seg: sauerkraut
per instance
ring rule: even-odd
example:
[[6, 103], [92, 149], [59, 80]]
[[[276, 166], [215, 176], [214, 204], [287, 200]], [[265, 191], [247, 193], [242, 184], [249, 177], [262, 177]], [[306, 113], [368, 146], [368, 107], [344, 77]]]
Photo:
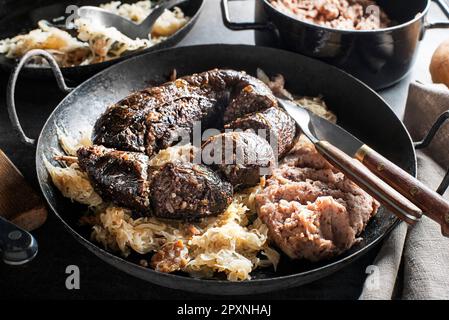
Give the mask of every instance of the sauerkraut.
[[87, 147], [92, 145], [91, 134], [92, 136], [92, 129], [87, 129], [79, 133], [79, 137], [77, 138], [70, 136], [62, 129], [58, 127], [57, 129], [57, 133], [59, 144], [65, 153], [70, 156], [76, 156], [76, 152], [78, 148], [83, 147]]
[[209, 274], [216, 272], [224, 272], [229, 280], [233, 281], [250, 279], [250, 272], [259, 265], [260, 258], [258, 256], [259, 252], [266, 246], [268, 229], [261, 224], [258, 229], [251, 226], [246, 227], [247, 218], [246, 215], [247, 208], [237, 201], [234, 201], [222, 215], [218, 217], [217, 221], [209, 226], [203, 234], [193, 237], [190, 242], [192, 259], [187, 265], [186, 270], [194, 274], [201, 275], [202, 273]]
[[[52, 54], [60, 66], [64, 66], [79, 65], [84, 63], [90, 53], [90, 49], [87, 43], [82, 42], [73, 37], [67, 32], [54, 27], [49, 26], [46, 21], [38, 21], [38, 29], [33, 30], [28, 33], [11, 38], [0, 40], [0, 53], [4, 54], [8, 58], [19, 58], [29, 51], [35, 49], [42, 49]], [[31, 63], [36, 64], [41, 64], [45, 61], [37, 56]]]
[[[187, 23], [188, 19], [179, 7], [175, 7], [172, 11], [166, 9], [164, 12], [158, 19], [151, 32], [153, 38], [162, 37], [167, 37], [174, 33]], [[119, 1], [114, 1], [106, 4], [100, 5], [101, 8], [113, 12], [130, 20], [136, 23], [141, 23], [151, 11], [152, 9], [151, 1], [139, 1], [133, 4], [122, 3]]]
[[100, 223], [93, 226], [92, 238], [103, 245], [107, 249], [121, 253], [122, 256], [128, 256], [133, 249], [136, 253], [144, 254], [159, 250], [165, 243], [174, 241], [183, 238], [182, 232], [177, 228], [156, 218], [147, 218], [132, 219], [130, 210], [110, 205], [98, 215], [100, 219]]
[[336, 115], [328, 109], [328, 108], [325, 102], [321, 96], [317, 97], [312, 97], [302, 96], [304, 97], [299, 97], [294, 99], [294, 101], [319, 116], [333, 123], [336, 123], [337, 119]]
[[64, 197], [66, 197], [72, 200], [92, 207], [99, 207], [103, 202], [101, 198], [94, 190], [87, 176], [87, 174], [80, 170], [76, 163], [71, 164], [69, 167], [63, 168], [54, 166], [45, 158], [44, 161], [46, 168], [49, 173], [53, 183], [57, 187]]
[[[171, 10], [165, 10], [155, 23], [152, 30], [148, 31], [148, 39], [131, 39], [112, 27], [106, 27], [85, 19], [76, 19], [74, 25], [78, 33], [76, 39], [67, 32], [50, 25], [46, 20], [38, 21], [38, 29], [33, 30], [26, 34], [20, 35], [0, 41], [0, 53], [4, 54], [9, 58], [19, 58], [32, 49], [44, 49], [53, 55], [60, 66], [65, 67], [84, 65], [106, 61], [117, 58], [125, 53], [147, 48], [164, 40], [184, 26], [189, 21], [180, 8], [176, 7]], [[139, 23], [153, 10], [153, 3], [148, 0], [130, 4], [123, 4], [119, 1], [115, 1], [101, 5], [101, 7], [133, 21]], [[39, 65], [46, 62], [41, 58], [36, 58], [32, 63]]]
[[126, 18], [136, 23], [141, 23], [147, 15], [151, 12], [152, 8], [151, 1], [145, 0], [147, 1], [139, 1], [133, 4], [123, 3], [119, 1], [114, 1], [107, 3], [98, 5], [99, 7], [109, 11]]
[[150, 159], [149, 165], [155, 167], [160, 167], [164, 165], [169, 162], [178, 161], [183, 161], [187, 162], [192, 160], [196, 152], [198, 152], [198, 148], [195, 147], [190, 144], [185, 144], [187, 145], [169, 147], [165, 149], [160, 150], [155, 156]]
[[299, 104], [303, 107], [320, 116], [331, 122], [336, 123], [337, 119], [336, 115], [332, 112], [329, 109], [322, 97], [295, 96], [285, 89], [285, 78], [281, 75], [277, 75], [271, 78], [261, 69], [257, 68], [257, 77], [266, 84], [268, 85], [275, 95], [285, 99], [292, 100]]
[[151, 40], [147, 39], [132, 39], [126, 36], [113, 27], [106, 27], [97, 23], [84, 19], [78, 19], [74, 21], [78, 31], [78, 39], [87, 43], [91, 51], [87, 63], [96, 63], [111, 60], [120, 57], [125, 51], [133, 51], [151, 46]]

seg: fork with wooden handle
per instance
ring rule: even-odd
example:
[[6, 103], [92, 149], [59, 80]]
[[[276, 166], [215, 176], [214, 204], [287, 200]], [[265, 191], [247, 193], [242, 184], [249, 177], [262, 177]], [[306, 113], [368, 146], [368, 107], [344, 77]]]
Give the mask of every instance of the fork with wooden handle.
[[[336, 125], [322, 120], [313, 122], [311, 117], [316, 117], [304, 108], [279, 98], [280, 105], [297, 123], [303, 132], [313, 143], [320, 154], [362, 188], [403, 220], [409, 223], [414, 223], [424, 214], [440, 224], [443, 236], [449, 237], [449, 202], [400, 168], [370, 148]], [[317, 138], [314, 125], [322, 125], [327, 130], [321, 130], [329, 140], [333, 140], [337, 143], [336, 135], [340, 136], [340, 143], [350, 144], [352, 152], [346, 153], [327, 141]]]
[[364, 144], [357, 152], [355, 156], [361, 163], [386, 182], [417, 206], [429, 217], [440, 224], [442, 229], [442, 234], [449, 238], [449, 202], [445, 200], [442, 196], [428, 187], [418, 180], [413, 177], [393, 163], [368, 146]]

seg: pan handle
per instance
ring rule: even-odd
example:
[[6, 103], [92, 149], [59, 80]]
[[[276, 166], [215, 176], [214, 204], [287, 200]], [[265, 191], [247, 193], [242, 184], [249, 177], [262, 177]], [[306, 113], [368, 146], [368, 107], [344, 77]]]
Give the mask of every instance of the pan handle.
[[[449, 110], [444, 112], [439, 116], [426, 135], [423, 140], [414, 143], [415, 149], [423, 149], [429, 146], [435, 136], [449, 118]], [[449, 187], [449, 169], [448, 169], [445, 176], [436, 191], [438, 194], [443, 195]]]
[[[231, 20], [230, 15], [229, 5], [229, 1], [233, 0], [222, 0], [221, 3], [222, 11], [222, 15], [223, 21], [226, 27], [232, 30], [274, 30], [274, 25], [270, 22], [235, 22]], [[256, 0], [254, 1], [260, 1]]]
[[10, 120], [14, 129], [23, 143], [33, 146], [36, 144], [36, 140], [28, 137], [23, 130], [17, 115], [15, 100], [15, 91], [17, 80], [21, 70], [30, 59], [37, 56], [43, 57], [48, 63], [56, 79], [58, 86], [63, 92], [68, 93], [73, 89], [67, 86], [61, 71], [54, 57], [49, 53], [43, 50], [35, 49], [36, 50], [31, 50], [24, 54], [12, 72], [8, 82], [7, 91], [7, 98], [6, 103]]
[[[432, 22], [425, 24], [424, 28], [427, 30], [428, 29], [447, 28], [449, 28], [449, 21], [439, 21], [437, 22]], [[446, 16], [448, 19], [449, 17], [449, 6], [446, 1], [447, 0], [433, 0], [435, 1]]]

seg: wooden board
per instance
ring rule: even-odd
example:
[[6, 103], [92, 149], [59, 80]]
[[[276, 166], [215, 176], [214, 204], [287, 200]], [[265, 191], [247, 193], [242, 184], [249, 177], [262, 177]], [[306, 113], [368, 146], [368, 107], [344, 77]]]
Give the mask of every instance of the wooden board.
[[26, 181], [23, 176], [0, 148], [0, 215], [26, 230], [30, 231], [40, 227], [46, 221], [47, 215], [47, 210], [42, 199], [29, 185]]

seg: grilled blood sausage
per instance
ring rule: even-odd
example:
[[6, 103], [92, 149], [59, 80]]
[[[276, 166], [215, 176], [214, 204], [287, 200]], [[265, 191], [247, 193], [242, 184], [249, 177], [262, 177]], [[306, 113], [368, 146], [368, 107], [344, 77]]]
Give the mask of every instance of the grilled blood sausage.
[[227, 182], [225, 182], [214, 172], [205, 166], [186, 162], [179, 162], [177, 163], [167, 163], [158, 170], [154, 172], [151, 181], [151, 203], [154, 215], [161, 218], [180, 219], [186, 219], [190, 220], [219, 214], [223, 212], [232, 201], [233, 190], [231, 185]]
[[235, 120], [225, 125], [225, 129], [239, 129], [246, 130], [250, 129], [255, 131], [260, 136], [265, 136], [275, 150], [277, 145], [278, 156], [283, 157], [293, 146], [295, 142], [296, 132], [296, 125], [293, 119], [280, 108], [272, 107], [262, 111], [249, 114]]
[[180, 134], [190, 134], [194, 122], [201, 121], [203, 129], [216, 125], [221, 126], [217, 119], [223, 119], [227, 123], [245, 114], [277, 106], [277, 102], [270, 90], [263, 82], [242, 72], [231, 70], [220, 70], [217, 69], [188, 76], [134, 93], [110, 107], [106, 111], [96, 122], [93, 133], [93, 143], [122, 150], [145, 152], [149, 157], [158, 151], [174, 144]]
[[[266, 129], [277, 141], [281, 156], [290, 149], [296, 132], [292, 119], [278, 108], [276, 99], [264, 83], [244, 72], [215, 69], [201, 73], [188, 76], [134, 93], [108, 108], [95, 124], [93, 134], [93, 143], [104, 147], [81, 148], [78, 153], [80, 167], [87, 172], [97, 192], [106, 200], [142, 212], [152, 211], [157, 217], [191, 219], [218, 214], [224, 211], [231, 201], [233, 187], [251, 186], [258, 183], [261, 175], [269, 173], [276, 161], [273, 150], [266, 140], [250, 132], [224, 133], [210, 139], [205, 143], [206, 149], [221, 139], [231, 143], [231, 161], [227, 158], [212, 165], [218, 174], [204, 166], [187, 163], [169, 163], [148, 173], [148, 159], [159, 151], [173, 145], [182, 137], [191, 136], [194, 124], [200, 122], [203, 130], [214, 126], [238, 129]], [[220, 175], [228, 181], [222, 181]]]
[[149, 214], [152, 209], [154, 215], [162, 218], [183, 219], [193, 219], [221, 213], [225, 210], [232, 200], [233, 189], [229, 183], [224, 181], [214, 172], [205, 166], [188, 163], [169, 163], [159, 168], [153, 168], [149, 174], [148, 157], [140, 153], [119, 151], [99, 146], [78, 148], [78, 161], [80, 168], [86, 172], [95, 189], [104, 199], [139, 212]]
[[134, 209], [140, 212], [144, 212], [149, 210], [149, 194], [148, 171], [148, 157], [140, 153], [119, 151], [99, 146], [91, 146], [78, 149], [77, 154], [79, 167], [86, 172], [95, 190], [103, 199], [128, 208]]
[[275, 164], [275, 159], [273, 150], [269, 143], [264, 139], [252, 132], [247, 131], [245, 132], [229, 132], [213, 136], [207, 140], [202, 147], [202, 151], [203, 161], [218, 171], [235, 187], [248, 187], [258, 184], [262, 175], [269, 174], [272, 168]]

